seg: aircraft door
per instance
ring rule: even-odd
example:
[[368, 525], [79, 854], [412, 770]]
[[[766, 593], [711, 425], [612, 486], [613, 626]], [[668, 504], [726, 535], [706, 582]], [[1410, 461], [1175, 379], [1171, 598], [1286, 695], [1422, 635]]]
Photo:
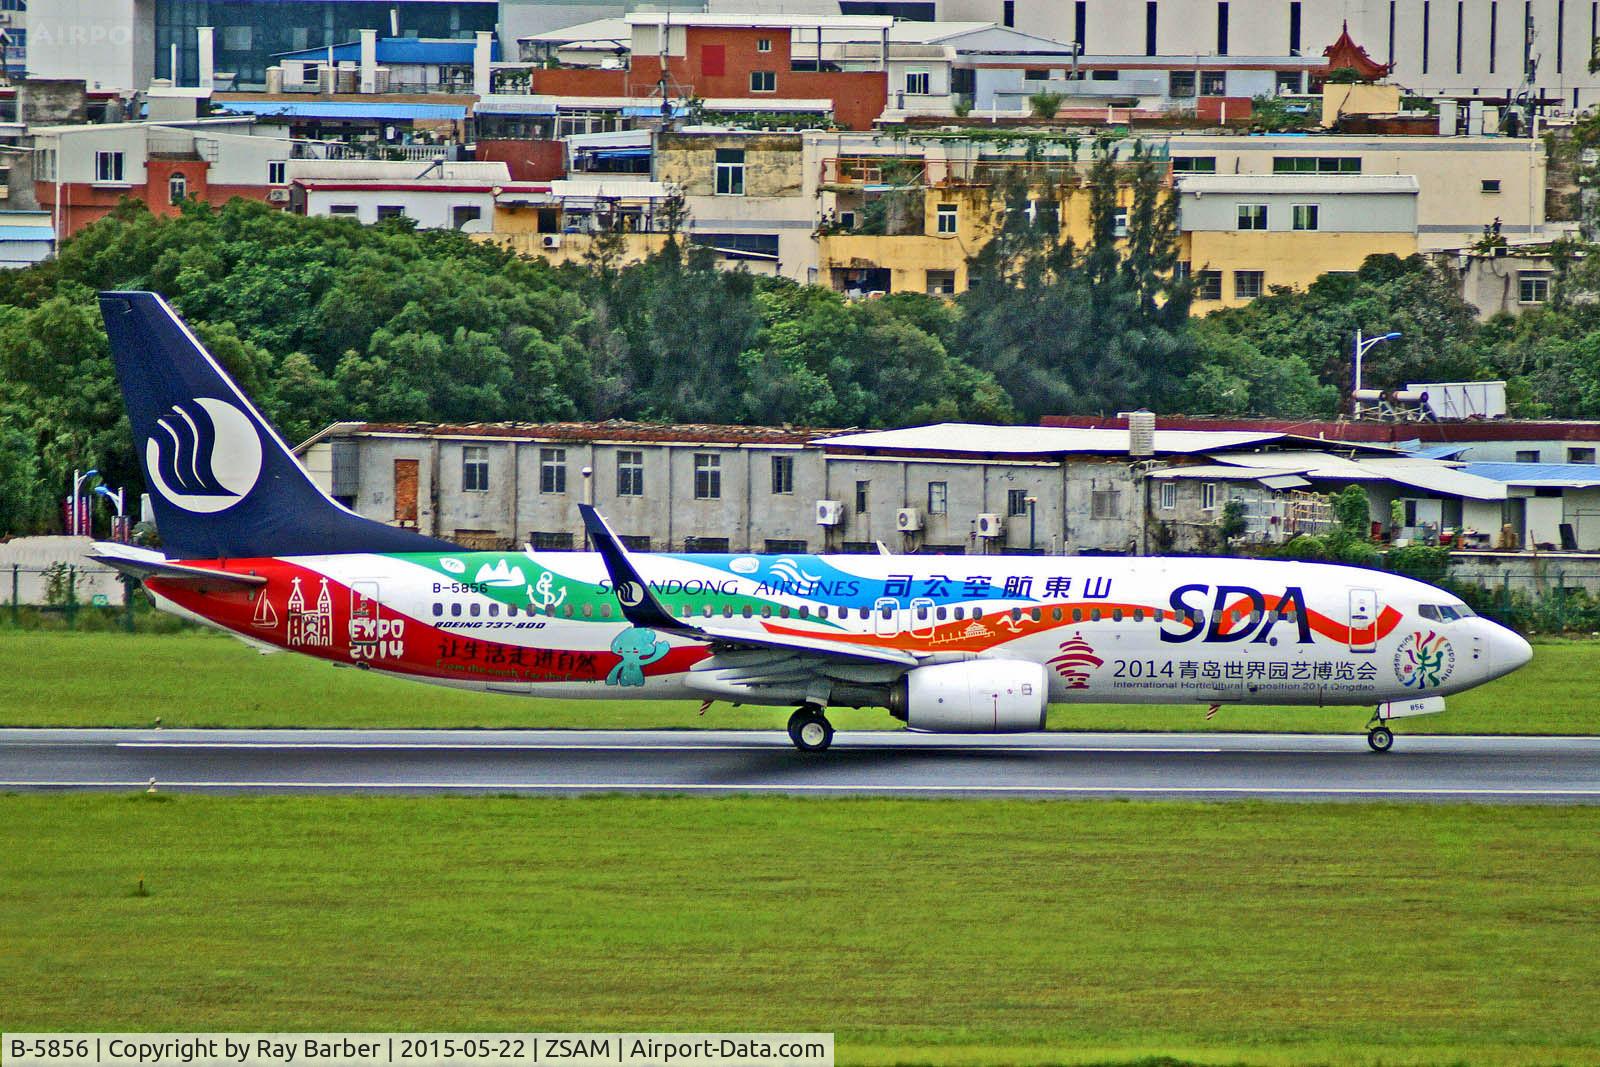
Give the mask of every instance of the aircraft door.
[[381, 605], [378, 582], [374, 580], [358, 580], [351, 583], [349, 625], [349, 639], [353, 650], [363, 647], [370, 647], [376, 644], [381, 620]]
[[1349, 647], [1352, 652], [1374, 652], [1376, 647], [1376, 623], [1378, 615], [1378, 600], [1376, 591], [1369, 589], [1350, 589], [1349, 594]]
[[919, 637], [930, 637], [934, 634], [935, 622], [935, 606], [933, 600], [929, 598], [913, 598], [909, 604], [910, 614], [909, 627], [913, 635]]
[[899, 619], [898, 600], [885, 597], [876, 600], [873, 611], [875, 633], [881, 637], [893, 637], [899, 634]]

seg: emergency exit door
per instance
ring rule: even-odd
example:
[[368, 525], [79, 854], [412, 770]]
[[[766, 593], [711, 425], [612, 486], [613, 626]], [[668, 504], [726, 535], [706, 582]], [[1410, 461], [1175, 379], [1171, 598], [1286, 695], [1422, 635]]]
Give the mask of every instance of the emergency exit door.
[[1374, 652], [1376, 645], [1376, 624], [1378, 612], [1378, 599], [1375, 591], [1368, 589], [1352, 589], [1349, 593], [1349, 647], [1352, 652]]

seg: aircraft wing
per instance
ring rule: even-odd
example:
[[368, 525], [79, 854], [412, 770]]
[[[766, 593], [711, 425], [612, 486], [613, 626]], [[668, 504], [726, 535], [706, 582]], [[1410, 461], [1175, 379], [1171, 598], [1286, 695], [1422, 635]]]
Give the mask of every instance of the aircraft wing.
[[712, 620], [705, 623], [673, 616], [657, 599], [634, 565], [628, 552], [593, 505], [580, 504], [579, 508], [594, 545], [601, 556], [626, 619], [634, 625], [703, 641], [728, 648], [759, 648], [811, 654], [835, 660], [914, 667], [921, 661], [911, 653], [896, 649], [842, 645], [823, 638], [759, 633], [723, 626]]
[[142, 580], [153, 578], [188, 584], [203, 588], [252, 588], [266, 584], [267, 579], [262, 576], [223, 571], [172, 562], [160, 553], [132, 546], [108, 542], [96, 542], [89, 558], [112, 567], [120, 572]]

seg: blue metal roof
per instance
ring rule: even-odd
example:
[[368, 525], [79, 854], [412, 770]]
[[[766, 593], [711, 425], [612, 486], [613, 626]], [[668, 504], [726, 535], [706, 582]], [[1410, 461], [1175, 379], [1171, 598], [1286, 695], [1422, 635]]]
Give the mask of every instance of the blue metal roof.
[[1446, 444], [1421, 447], [1420, 442], [1402, 443], [1399, 448], [1418, 458], [1433, 459], [1452, 459], [1471, 449], [1474, 445], [1468, 444]]
[[299, 101], [274, 101], [227, 101], [226, 107], [228, 111], [267, 117], [273, 116], [294, 118], [392, 121], [397, 120], [458, 120], [466, 117], [466, 106], [413, 103], [344, 102], [321, 100]]
[[[476, 41], [470, 39], [452, 39], [401, 37], [384, 37], [376, 41], [376, 61], [382, 65], [412, 64], [417, 65], [471, 65]], [[298, 61], [327, 61], [330, 49], [325, 46], [275, 54], [274, 59]], [[331, 49], [335, 62], [360, 62], [359, 41], [334, 45]], [[499, 60], [498, 41], [491, 42], [491, 59]]]
[[1480, 462], [1466, 464], [1459, 469], [1466, 473], [1509, 484], [1539, 484], [1573, 486], [1600, 486], [1600, 464], [1548, 464], [1517, 462]]
[[55, 238], [50, 226], [20, 226], [0, 225], [0, 241], [32, 241], [51, 242]]

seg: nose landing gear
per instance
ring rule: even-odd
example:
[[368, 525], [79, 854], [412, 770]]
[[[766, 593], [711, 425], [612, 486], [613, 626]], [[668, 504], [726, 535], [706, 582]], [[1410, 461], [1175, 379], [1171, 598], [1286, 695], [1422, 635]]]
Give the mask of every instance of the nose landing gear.
[[1384, 726], [1378, 725], [1371, 728], [1368, 734], [1368, 744], [1375, 753], [1386, 753], [1392, 748], [1394, 737], [1391, 730]]
[[823, 709], [817, 705], [807, 704], [795, 710], [788, 721], [788, 733], [796, 748], [803, 752], [812, 753], [822, 752], [830, 746], [835, 731], [827, 719]]

